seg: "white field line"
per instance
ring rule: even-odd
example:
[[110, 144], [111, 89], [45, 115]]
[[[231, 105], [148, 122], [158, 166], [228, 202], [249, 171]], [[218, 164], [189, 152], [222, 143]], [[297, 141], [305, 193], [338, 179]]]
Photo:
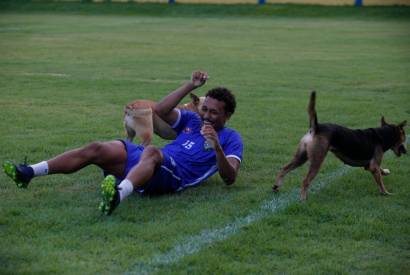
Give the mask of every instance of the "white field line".
[[162, 83], [179, 84], [183, 82], [180, 80], [161, 79], [157, 79], [139, 78], [133, 78], [133, 81], [135, 81], [149, 83]]
[[[175, 263], [185, 257], [196, 253], [215, 242], [224, 240], [236, 234], [244, 227], [261, 220], [275, 213], [288, 207], [289, 205], [298, 202], [299, 196], [300, 188], [294, 188], [289, 192], [279, 195], [273, 195], [272, 200], [267, 200], [261, 203], [260, 207], [247, 216], [238, 218], [231, 223], [221, 228], [204, 230], [197, 235], [191, 236], [175, 246], [170, 250], [164, 253], [154, 255], [146, 262], [140, 261], [133, 265], [125, 274], [150, 274], [167, 265]], [[318, 193], [322, 189], [335, 180], [345, 175], [353, 168], [349, 166], [343, 165], [334, 171], [328, 174], [321, 174], [318, 179], [314, 181], [309, 189], [310, 194]], [[406, 143], [410, 145], [410, 134], [406, 139]], [[391, 156], [393, 152], [389, 151], [385, 156]]]
[[[184, 257], [198, 252], [203, 248], [208, 246], [215, 242], [224, 240], [237, 233], [244, 227], [261, 220], [281, 210], [298, 201], [300, 188], [294, 188], [289, 192], [278, 195], [273, 195], [273, 199], [262, 202], [259, 208], [252, 213], [244, 217], [240, 217], [236, 219], [231, 223], [221, 228], [204, 230], [197, 235], [191, 236], [175, 246], [170, 250], [164, 253], [153, 255], [147, 262], [136, 262], [125, 274], [150, 274], [162, 267], [179, 261]], [[334, 180], [341, 177], [351, 171], [350, 167], [343, 165], [336, 170], [326, 175], [322, 175], [321, 179], [315, 181], [310, 188], [309, 193], [315, 193], [319, 191]]]
[[37, 73], [33, 73], [25, 72], [23, 73], [22, 74], [22, 75], [29, 76], [45, 76], [62, 77], [70, 77], [70, 75], [62, 73], [48, 73], [44, 72], [44, 73], [41, 72]]

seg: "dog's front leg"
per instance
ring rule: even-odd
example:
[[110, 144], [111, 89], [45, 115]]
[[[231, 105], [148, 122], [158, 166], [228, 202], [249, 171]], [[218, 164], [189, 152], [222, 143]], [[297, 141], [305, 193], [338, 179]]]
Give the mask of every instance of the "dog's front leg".
[[384, 176], [388, 176], [390, 174], [390, 170], [388, 169], [384, 169], [380, 167], [381, 170], [381, 174]]
[[380, 148], [377, 148], [374, 157], [370, 160], [369, 170], [372, 174], [375, 180], [378, 185], [380, 192], [383, 195], [392, 195], [387, 190], [384, 185], [382, 177], [383, 173], [385, 173], [384, 169], [382, 169], [380, 165], [382, 160], [383, 152]]
[[373, 169], [375, 170], [371, 170], [371, 172], [375, 180], [379, 187], [380, 193], [383, 195], [391, 195], [391, 193], [387, 191], [387, 190], [384, 185], [382, 178], [382, 174], [380, 170], [381, 169]]
[[[380, 171], [382, 176], [387, 176], [391, 174], [389, 173], [391, 173], [389, 169], [385, 169], [381, 167], [380, 166]], [[370, 171], [370, 168], [368, 167], [363, 168], [368, 171]]]

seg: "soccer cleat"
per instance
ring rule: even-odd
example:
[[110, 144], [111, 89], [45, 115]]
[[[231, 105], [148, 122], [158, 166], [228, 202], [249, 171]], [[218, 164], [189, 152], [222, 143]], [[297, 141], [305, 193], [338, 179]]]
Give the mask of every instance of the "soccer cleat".
[[33, 169], [25, 164], [20, 164], [16, 166], [15, 164], [10, 161], [5, 161], [3, 164], [3, 169], [6, 174], [7, 175], [14, 181], [17, 187], [22, 188], [26, 188], [33, 177], [34, 173]]
[[107, 215], [111, 215], [111, 214], [115, 208], [119, 205], [120, 201], [120, 197], [116, 184], [116, 180], [114, 176], [110, 175], [109, 175], [104, 178], [104, 179], [101, 185], [101, 188], [102, 200], [99, 206], [100, 211], [104, 214]]

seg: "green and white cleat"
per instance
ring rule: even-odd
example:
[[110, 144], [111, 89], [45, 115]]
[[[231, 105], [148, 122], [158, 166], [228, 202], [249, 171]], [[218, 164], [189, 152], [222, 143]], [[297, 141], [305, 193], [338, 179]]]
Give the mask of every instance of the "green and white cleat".
[[5, 161], [2, 166], [5, 173], [8, 176], [14, 181], [17, 187], [22, 188], [26, 188], [33, 177], [34, 173], [33, 169], [25, 164], [21, 164], [17, 165], [10, 161]]
[[111, 215], [114, 209], [118, 206], [120, 202], [120, 198], [118, 190], [116, 184], [116, 180], [114, 176], [110, 175], [109, 175], [104, 178], [104, 179], [101, 185], [101, 190], [102, 200], [99, 206], [100, 211], [104, 214], [107, 215]]

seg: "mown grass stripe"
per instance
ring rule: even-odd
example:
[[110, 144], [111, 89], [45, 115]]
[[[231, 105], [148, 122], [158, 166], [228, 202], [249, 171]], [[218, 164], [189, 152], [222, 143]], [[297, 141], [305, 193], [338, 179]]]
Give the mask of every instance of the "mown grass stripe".
[[[186, 240], [178, 244], [173, 248], [167, 252], [155, 255], [148, 262], [139, 262], [132, 266], [125, 274], [149, 274], [164, 266], [177, 262], [184, 257], [196, 253], [205, 247], [215, 242], [224, 240], [237, 233], [244, 227], [254, 223], [270, 215], [286, 208], [290, 205], [298, 201], [300, 188], [295, 188], [288, 192], [277, 195], [273, 195], [272, 199], [264, 201], [257, 210], [247, 216], [238, 218], [231, 223], [221, 228], [208, 230], [204, 230], [197, 235], [188, 237]], [[310, 189], [310, 193], [315, 193], [319, 191], [331, 182], [347, 174], [352, 169], [348, 166], [343, 165], [329, 174], [323, 175], [314, 183]]]

